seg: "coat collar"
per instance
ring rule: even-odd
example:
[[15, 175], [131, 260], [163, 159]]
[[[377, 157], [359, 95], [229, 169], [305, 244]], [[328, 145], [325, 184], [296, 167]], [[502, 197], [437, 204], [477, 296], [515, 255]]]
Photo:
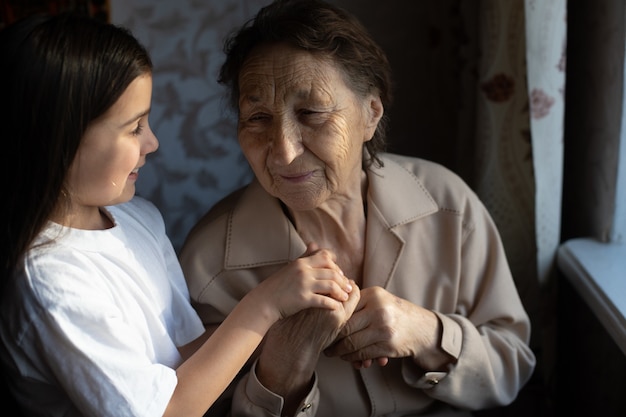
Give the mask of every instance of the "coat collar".
[[[225, 265], [227, 269], [245, 268], [289, 262], [299, 257], [307, 247], [281, 208], [279, 200], [267, 193], [255, 178], [245, 189], [230, 216], [227, 228]], [[432, 213], [438, 209], [432, 197], [414, 174], [383, 155], [384, 168], [371, 168], [367, 173], [369, 182], [368, 195], [368, 231], [376, 230], [395, 235], [393, 229]], [[375, 222], [379, 225], [375, 226], [371, 222]]]
[[437, 211], [438, 207], [433, 198], [415, 174], [383, 154], [381, 158], [384, 163], [384, 168], [373, 169], [368, 172], [368, 207], [376, 206], [381, 216], [386, 221], [388, 228], [392, 229]]

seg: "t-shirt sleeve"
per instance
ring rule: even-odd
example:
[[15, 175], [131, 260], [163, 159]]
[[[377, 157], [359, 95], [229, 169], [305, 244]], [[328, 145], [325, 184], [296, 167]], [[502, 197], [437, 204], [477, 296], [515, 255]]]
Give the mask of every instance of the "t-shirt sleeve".
[[55, 265], [47, 264], [47, 275], [55, 277], [53, 285], [44, 285], [41, 279], [33, 291], [24, 295], [32, 313], [34, 331], [21, 341], [25, 349], [40, 349], [50, 369], [76, 406], [86, 415], [97, 416], [113, 415], [118, 416], [162, 416], [177, 383], [176, 373], [173, 368], [152, 361], [147, 350], [151, 348], [145, 341], [145, 336], [127, 321], [102, 285], [95, 284], [84, 267], [59, 263]]

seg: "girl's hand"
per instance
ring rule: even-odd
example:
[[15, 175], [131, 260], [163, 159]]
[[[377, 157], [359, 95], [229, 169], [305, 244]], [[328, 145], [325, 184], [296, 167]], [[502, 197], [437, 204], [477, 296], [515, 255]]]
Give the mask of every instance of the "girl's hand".
[[353, 289], [354, 282], [345, 277], [335, 262], [336, 257], [331, 251], [324, 249], [318, 249], [315, 244], [311, 244], [304, 255], [283, 268], [263, 281], [255, 290], [261, 302], [268, 303], [268, 308], [275, 310], [277, 320], [287, 317], [307, 308], [319, 308], [332, 310], [342, 308], [342, 303], [348, 300], [350, 293]]

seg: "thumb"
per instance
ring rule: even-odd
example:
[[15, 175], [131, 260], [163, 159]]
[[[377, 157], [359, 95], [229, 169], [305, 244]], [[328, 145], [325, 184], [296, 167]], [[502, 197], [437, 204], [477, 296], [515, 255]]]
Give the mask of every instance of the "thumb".
[[304, 257], [312, 255], [319, 250], [320, 250], [320, 248], [318, 244], [314, 242], [309, 242], [307, 245], [307, 247], [304, 254], [302, 256]]

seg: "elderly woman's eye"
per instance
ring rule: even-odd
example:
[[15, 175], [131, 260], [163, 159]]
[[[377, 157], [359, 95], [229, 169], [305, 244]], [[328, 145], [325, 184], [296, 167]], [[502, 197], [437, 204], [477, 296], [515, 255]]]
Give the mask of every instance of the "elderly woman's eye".
[[298, 112], [300, 118], [302, 118], [308, 120], [316, 120], [320, 118], [320, 117], [323, 113], [309, 109], [303, 109]]
[[303, 123], [319, 125], [324, 123], [327, 119], [327, 113], [313, 110], [309, 109], [304, 109], [299, 112], [299, 118]]
[[259, 121], [263, 121], [269, 119], [269, 117], [267, 114], [263, 113], [255, 113], [248, 117], [248, 121], [254, 122]]

